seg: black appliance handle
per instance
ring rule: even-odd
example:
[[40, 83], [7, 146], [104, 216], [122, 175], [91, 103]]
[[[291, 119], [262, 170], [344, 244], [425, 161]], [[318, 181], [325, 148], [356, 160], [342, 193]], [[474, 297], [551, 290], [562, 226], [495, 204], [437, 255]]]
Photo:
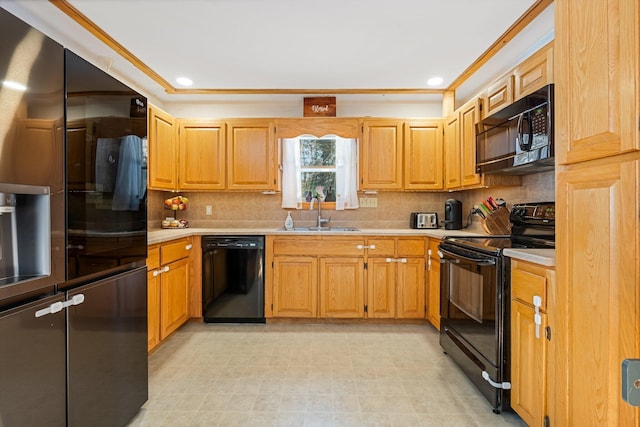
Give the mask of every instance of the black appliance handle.
[[[533, 129], [531, 116], [531, 112], [526, 112], [519, 115], [517, 129], [517, 142], [519, 146], [522, 151], [530, 151], [533, 141]], [[526, 137], [527, 135], [527, 140], [525, 143], [524, 139], [525, 133], [524, 128], [525, 124], [527, 128]]]
[[496, 265], [496, 261], [491, 258], [477, 258], [469, 257], [456, 253], [452, 252], [440, 247], [440, 251], [445, 254], [453, 258], [458, 258], [453, 260], [445, 260], [442, 256], [440, 262], [443, 263], [456, 263], [456, 264], [460, 263], [460, 259], [471, 262], [479, 266], [489, 266]]

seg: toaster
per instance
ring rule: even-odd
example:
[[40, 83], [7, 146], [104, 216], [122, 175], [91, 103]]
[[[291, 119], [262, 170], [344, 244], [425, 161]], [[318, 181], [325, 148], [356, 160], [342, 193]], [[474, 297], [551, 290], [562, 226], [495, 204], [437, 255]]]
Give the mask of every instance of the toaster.
[[438, 228], [438, 222], [437, 213], [430, 213], [412, 212], [410, 219], [410, 227], [416, 229], [434, 229]]

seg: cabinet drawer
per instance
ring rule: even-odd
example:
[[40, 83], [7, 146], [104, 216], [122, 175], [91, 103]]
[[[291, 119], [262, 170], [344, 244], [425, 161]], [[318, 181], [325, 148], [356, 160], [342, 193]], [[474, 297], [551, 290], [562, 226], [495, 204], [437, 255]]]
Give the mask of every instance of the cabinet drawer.
[[399, 238], [397, 242], [397, 249], [399, 257], [412, 256], [425, 256], [425, 239], [409, 239]]
[[342, 239], [333, 237], [326, 240], [319, 238], [299, 238], [294, 240], [284, 239], [275, 239], [273, 245], [274, 249], [274, 255], [322, 256], [360, 256], [364, 255], [364, 250], [365, 241], [363, 238], [357, 239]]
[[148, 246], [147, 263], [147, 267], [149, 271], [151, 271], [158, 268], [160, 264], [160, 251], [158, 245]]
[[190, 238], [186, 238], [173, 241], [166, 244], [162, 244], [160, 248], [160, 260], [162, 265], [164, 265], [189, 256], [191, 252], [192, 246], [192, 242]]
[[546, 310], [548, 277], [556, 272], [538, 265], [514, 260], [512, 263], [512, 298], [520, 300], [524, 303], [533, 306], [533, 296], [540, 296], [542, 299], [541, 309]]
[[[370, 256], [376, 256], [395, 257], [395, 239], [391, 238], [367, 238], [367, 247], [368, 245], [367, 254]], [[372, 246], [375, 246], [375, 248], [371, 249]]]

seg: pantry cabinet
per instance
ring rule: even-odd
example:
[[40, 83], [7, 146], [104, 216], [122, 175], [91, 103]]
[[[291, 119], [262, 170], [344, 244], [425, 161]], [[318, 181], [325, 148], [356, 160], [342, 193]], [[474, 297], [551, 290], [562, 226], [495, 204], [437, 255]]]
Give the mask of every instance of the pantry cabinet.
[[511, 270], [511, 406], [529, 426], [543, 426], [547, 410], [546, 406], [548, 377], [547, 372], [547, 356], [548, 336], [545, 329], [547, 325], [547, 290], [555, 289], [555, 272], [553, 268], [541, 266], [524, 261], [512, 260]]
[[548, 377], [556, 390], [549, 393], [548, 410], [552, 425], [597, 425], [636, 426], [640, 424], [640, 410], [622, 399], [621, 363], [626, 359], [640, 359], [640, 308], [639, 223], [640, 159], [638, 131], [640, 88], [640, 5], [637, 1], [615, 0], [598, 1], [556, 0], [556, 35], [554, 46], [556, 117], [556, 267], [558, 286], [548, 303], [548, 323], [553, 333], [548, 346], [550, 360]]
[[207, 120], [190, 120], [178, 119], [179, 168], [178, 187], [182, 190], [219, 190], [225, 188], [226, 152], [225, 126], [223, 122]]
[[440, 328], [440, 258], [438, 254], [440, 241], [439, 239], [429, 239], [429, 246], [427, 260], [428, 279], [427, 294], [427, 318], [431, 324], [439, 330]]
[[227, 128], [227, 190], [264, 190], [268, 191], [277, 189], [277, 155], [275, 139], [275, 129], [274, 122], [269, 119], [234, 119], [226, 122]]
[[189, 319], [190, 289], [190, 257], [193, 247], [192, 238], [188, 237], [149, 247], [147, 263], [148, 273], [148, 346], [149, 352]]
[[412, 120], [404, 123], [404, 190], [441, 190], [443, 186], [443, 137], [442, 120]]
[[148, 125], [149, 129], [148, 138], [148, 171], [149, 175], [148, 184], [149, 189], [168, 190], [174, 190], [178, 189], [178, 153], [176, 141], [176, 128], [175, 119], [170, 115], [154, 106], [148, 105]]
[[403, 165], [402, 149], [403, 139], [403, 121], [398, 119], [366, 119], [361, 122], [362, 137], [360, 145], [360, 166], [359, 170], [360, 176], [360, 190], [401, 190], [403, 183], [402, 179]]

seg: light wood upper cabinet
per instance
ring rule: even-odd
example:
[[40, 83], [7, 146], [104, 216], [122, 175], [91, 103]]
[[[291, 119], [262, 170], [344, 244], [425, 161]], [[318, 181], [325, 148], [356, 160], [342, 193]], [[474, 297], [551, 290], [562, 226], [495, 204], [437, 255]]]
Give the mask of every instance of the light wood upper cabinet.
[[445, 158], [444, 171], [444, 185], [445, 189], [454, 189], [461, 186], [461, 157], [460, 134], [460, 115], [458, 110], [445, 120], [444, 139], [444, 154]]
[[489, 116], [512, 103], [514, 99], [513, 93], [514, 79], [512, 74], [509, 74], [496, 81], [488, 87], [483, 97], [483, 103], [484, 109], [483, 117]]
[[548, 44], [532, 55], [516, 67], [513, 73], [514, 77], [514, 99], [517, 100], [555, 81], [553, 75], [554, 71], [553, 60], [553, 41]]
[[476, 173], [476, 124], [479, 120], [479, 103], [478, 99], [473, 99], [459, 108], [459, 134], [461, 150], [461, 182], [462, 186], [474, 186], [481, 183], [481, 178], [480, 174]]
[[403, 160], [402, 156], [403, 130], [403, 121], [394, 119], [364, 119], [362, 123], [362, 137], [360, 145], [360, 190], [402, 190], [402, 170]]
[[180, 158], [179, 165], [179, 189], [184, 190], [217, 190], [225, 188], [226, 159], [225, 154], [225, 127], [223, 122], [204, 120], [188, 120], [178, 119], [178, 125]]
[[405, 122], [404, 127], [404, 190], [437, 190], [443, 188], [443, 129], [441, 120], [414, 120]]
[[227, 121], [227, 190], [275, 190], [277, 186], [276, 176], [277, 164], [277, 157], [275, 139], [275, 129], [273, 121], [269, 119], [238, 119]]
[[638, 58], [639, 46], [639, 1], [622, 0], [580, 1], [560, 1], [555, 7], [557, 32], [555, 41], [556, 119], [555, 154], [559, 163], [566, 164], [610, 156], [621, 153], [640, 149], [638, 130], [639, 117], [638, 104], [640, 73]]
[[171, 116], [163, 111], [149, 104], [148, 111], [148, 125], [149, 129], [148, 140], [148, 148], [149, 152], [148, 163], [149, 178], [148, 185], [149, 189], [168, 190], [174, 190], [178, 189], [178, 154], [176, 140], [176, 133], [175, 119]]

